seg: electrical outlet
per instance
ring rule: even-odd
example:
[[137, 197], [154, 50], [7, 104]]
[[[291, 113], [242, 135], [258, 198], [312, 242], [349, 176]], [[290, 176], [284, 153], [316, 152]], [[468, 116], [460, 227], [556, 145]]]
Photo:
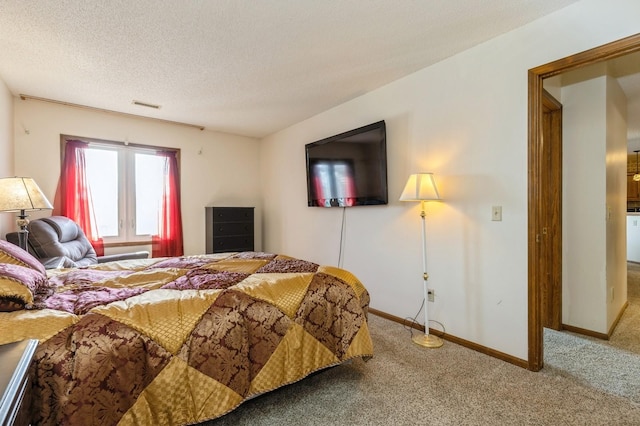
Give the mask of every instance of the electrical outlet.
[[435, 297], [434, 290], [432, 289], [427, 289], [427, 294], [428, 302], [434, 302], [434, 295]]

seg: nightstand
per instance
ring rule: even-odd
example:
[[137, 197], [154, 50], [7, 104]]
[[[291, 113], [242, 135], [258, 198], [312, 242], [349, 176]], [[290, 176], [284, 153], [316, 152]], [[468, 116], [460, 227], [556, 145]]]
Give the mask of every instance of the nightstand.
[[18, 342], [0, 345], [0, 425], [4, 426], [13, 425], [26, 425], [29, 423], [28, 414], [30, 395], [29, 389], [30, 383], [29, 370], [38, 344], [38, 340], [31, 339]]

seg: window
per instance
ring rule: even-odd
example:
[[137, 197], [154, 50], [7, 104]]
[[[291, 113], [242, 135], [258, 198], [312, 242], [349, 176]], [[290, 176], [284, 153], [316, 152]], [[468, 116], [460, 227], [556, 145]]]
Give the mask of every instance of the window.
[[142, 239], [149, 239], [151, 235], [158, 235], [159, 217], [162, 200], [165, 164], [167, 158], [156, 155], [155, 151], [133, 147], [114, 147], [89, 144], [85, 156], [88, 183], [91, 190], [95, 213], [96, 223], [99, 235], [106, 240], [136, 241]]
[[[91, 140], [62, 136], [65, 157], [72, 157], [74, 161], [63, 160], [61, 187], [67, 188], [60, 195], [62, 199], [62, 214], [76, 220], [88, 235], [94, 235], [93, 240], [100, 240], [107, 244], [129, 242], [153, 241], [155, 245], [170, 239], [174, 240], [169, 254], [165, 253], [159, 255], [182, 255], [182, 243], [181, 222], [179, 211], [179, 179], [177, 167], [178, 150], [157, 149], [150, 147], [95, 140]], [[85, 190], [86, 195], [78, 195]]]

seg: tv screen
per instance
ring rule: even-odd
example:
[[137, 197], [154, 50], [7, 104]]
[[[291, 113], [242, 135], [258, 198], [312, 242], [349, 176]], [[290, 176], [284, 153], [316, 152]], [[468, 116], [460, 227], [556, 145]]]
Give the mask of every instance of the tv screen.
[[305, 145], [306, 154], [308, 207], [344, 207], [388, 204], [386, 144], [386, 128], [384, 120], [311, 143]]

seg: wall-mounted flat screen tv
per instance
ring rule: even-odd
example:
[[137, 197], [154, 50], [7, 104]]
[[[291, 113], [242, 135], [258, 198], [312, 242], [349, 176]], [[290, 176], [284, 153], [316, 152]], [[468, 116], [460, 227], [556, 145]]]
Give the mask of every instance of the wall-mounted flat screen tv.
[[305, 145], [306, 154], [308, 207], [341, 207], [383, 205], [388, 203], [386, 140], [386, 128], [384, 120], [317, 141]]

